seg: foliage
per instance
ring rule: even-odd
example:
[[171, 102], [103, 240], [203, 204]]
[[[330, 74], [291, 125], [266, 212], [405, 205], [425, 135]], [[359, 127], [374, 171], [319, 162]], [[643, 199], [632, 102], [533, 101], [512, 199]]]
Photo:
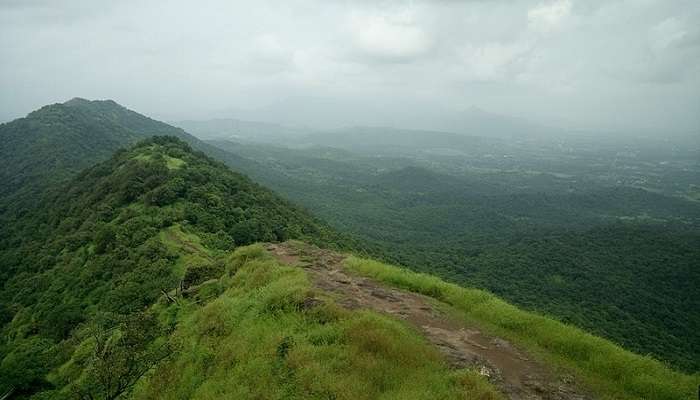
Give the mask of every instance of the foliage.
[[125, 317], [114, 327], [110, 325], [104, 326], [104, 322], [99, 320], [85, 330], [94, 348], [91, 355], [82, 361], [83, 372], [80, 378], [70, 385], [70, 391], [80, 399], [91, 400], [96, 399], [113, 400], [123, 396], [128, 396], [139, 379], [161, 361], [171, 355], [172, 350], [167, 340], [158, 340], [164, 333], [154, 315], [141, 312], [137, 312]]
[[[308, 307], [311, 292], [302, 272], [276, 266], [260, 247], [244, 244], [298, 238], [331, 246], [356, 249], [458, 282], [488, 289], [505, 299], [599, 333], [641, 353], [650, 353], [688, 370], [697, 370], [700, 350], [697, 334], [700, 278], [698, 271], [698, 204], [629, 186], [639, 182], [634, 176], [627, 187], [608, 187], [586, 180], [573, 184], [557, 174], [518, 170], [483, 174], [444, 173], [422, 167], [435, 164], [435, 158], [366, 157], [358, 161], [353, 153], [332, 149], [277, 149], [244, 147], [245, 157], [211, 148], [178, 129], [129, 111], [111, 101], [95, 102], [78, 99], [44, 108], [0, 128], [0, 358], [0, 394], [14, 389], [14, 398], [54, 399], [99, 398], [136, 397], [248, 395], [254, 383], [268, 397], [362, 398], [366, 393], [387, 398], [427, 398], [428, 389], [447, 398], [464, 391], [488, 399], [496, 395], [469, 371], [448, 372], [410, 328], [376, 315], [341, 311], [325, 298], [321, 306]], [[518, 310], [487, 294], [371, 263], [363, 271], [391, 283], [438, 298], [473, 319], [540, 352], [553, 361], [578, 370], [591, 385], [612, 397], [675, 398], [698, 381], [561, 323]], [[173, 138], [155, 137], [126, 150], [113, 151], [155, 134], [173, 135], [271, 186], [359, 240], [350, 241], [278, 196]], [[614, 180], [620, 177], [600, 170], [598, 159], [575, 159], [576, 167]], [[668, 182], [694, 181], [692, 171]], [[512, 159], [495, 160], [498, 167], [513, 168]], [[548, 162], [534, 157], [532, 169]], [[186, 378], [181, 387], [177, 377], [171, 367]], [[494, 167], [479, 158], [477, 168]], [[633, 172], [650, 163], [640, 159]]]

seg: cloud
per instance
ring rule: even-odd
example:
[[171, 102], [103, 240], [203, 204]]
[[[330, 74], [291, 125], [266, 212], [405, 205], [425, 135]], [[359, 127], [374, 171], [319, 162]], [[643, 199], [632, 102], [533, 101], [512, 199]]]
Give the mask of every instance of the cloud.
[[527, 0], [509, 1], [383, 0], [379, 1], [263, 0], [252, 2], [217, 0], [196, 3], [184, 0], [137, 1], [75, 0], [59, 3], [50, 0], [0, 1], [0, 120], [17, 117], [42, 105], [78, 96], [114, 99], [143, 112], [167, 119], [200, 118], [225, 108], [251, 108], [302, 95], [361, 104], [373, 102], [405, 108], [405, 115], [426, 113], [424, 120], [431, 120], [426, 103], [443, 110], [473, 104], [492, 111], [536, 119], [546, 124], [564, 119], [576, 126], [619, 126], [650, 129], [661, 121], [673, 120], [673, 129], [697, 129], [697, 106], [700, 102], [700, 7], [698, 0]]
[[293, 67], [294, 50], [290, 48], [287, 44], [283, 44], [277, 35], [273, 33], [263, 33], [253, 38], [251, 42], [252, 46], [246, 60], [249, 64], [251, 72], [263, 73], [267, 74], [288, 71]]
[[545, 33], [553, 31], [560, 28], [565, 22], [567, 18], [570, 14], [572, 5], [570, 0], [557, 0], [541, 4], [529, 10], [527, 14], [529, 26], [532, 30]]
[[351, 15], [349, 23], [349, 27], [352, 43], [356, 51], [372, 60], [384, 62], [407, 62], [423, 56], [431, 49], [432, 41], [428, 34], [419, 26], [415, 22], [409, 12], [405, 11], [389, 15]]
[[650, 29], [650, 43], [653, 51], [660, 52], [684, 42], [684, 41], [689, 35], [688, 29], [680, 17], [674, 16], [661, 21]]
[[481, 46], [467, 45], [459, 49], [458, 52], [464, 72], [463, 77], [468, 80], [483, 81], [503, 80], [513, 78], [517, 73], [516, 67], [531, 50], [530, 46], [524, 43], [488, 43]]

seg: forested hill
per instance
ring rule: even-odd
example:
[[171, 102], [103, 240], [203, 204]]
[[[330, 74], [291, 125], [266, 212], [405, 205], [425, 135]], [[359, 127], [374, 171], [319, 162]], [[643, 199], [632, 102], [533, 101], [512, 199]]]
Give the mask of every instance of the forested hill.
[[[47, 380], [47, 373], [70, 359], [79, 341], [75, 329], [99, 322], [106, 329], [141, 312], [158, 297], [179, 285], [191, 285], [221, 274], [223, 266], [215, 257], [238, 246], [260, 241], [278, 241], [299, 237], [313, 242], [334, 243], [338, 240], [325, 226], [267, 190], [171, 137], [156, 137], [141, 142], [131, 149], [119, 151], [109, 160], [87, 169], [57, 191], [47, 195], [39, 206], [17, 219], [2, 231], [0, 241], [0, 320], [3, 341], [0, 345], [0, 393], [13, 386], [18, 393], [27, 393], [55, 386]], [[182, 258], [183, 250], [207, 248], [203, 256]]]
[[66, 102], [44, 106], [22, 118], [0, 125], [0, 199], [12, 195], [19, 195], [22, 204], [30, 202], [47, 186], [67, 180], [82, 170], [98, 162], [108, 159], [117, 149], [134, 144], [140, 140], [159, 135], [173, 136], [182, 139], [198, 150], [204, 151], [209, 155], [237, 166], [244, 165], [247, 161], [206, 144], [180, 129], [152, 119], [126, 108], [111, 100], [88, 100], [75, 98]]

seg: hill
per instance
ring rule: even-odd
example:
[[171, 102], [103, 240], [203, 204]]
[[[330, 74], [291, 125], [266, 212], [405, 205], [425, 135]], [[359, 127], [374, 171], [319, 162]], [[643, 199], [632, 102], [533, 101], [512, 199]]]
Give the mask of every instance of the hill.
[[[28, 211], [3, 229], [0, 239], [0, 316], [4, 341], [0, 349], [2, 382], [5, 389], [13, 385], [19, 393], [29, 393], [52, 386], [45, 375], [63, 363], [74, 350], [80, 330], [102, 318], [115, 323], [147, 308], [164, 292], [197, 284], [221, 273], [225, 267], [213, 256], [250, 243], [301, 238], [317, 242], [336, 243], [341, 240], [321, 223], [243, 176], [235, 173], [175, 138], [157, 137], [141, 142], [131, 149], [118, 151], [111, 159], [86, 170], [58, 190], [49, 190], [37, 207]], [[192, 248], [207, 248], [206, 253], [183, 258], [181, 252]]]
[[164, 134], [185, 137], [184, 131], [169, 129], [163, 124], [139, 115], [124, 108], [112, 101], [89, 101], [77, 98], [66, 102], [46, 106], [29, 114], [25, 117], [0, 125], [0, 196], [6, 196], [20, 189], [40, 188], [52, 181], [65, 179], [98, 161], [105, 160], [121, 147], [153, 135]]
[[84, 169], [98, 162], [108, 159], [116, 150], [153, 136], [164, 135], [177, 137], [209, 155], [239, 167], [247, 167], [251, 162], [203, 143], [183, 130], [152, 119], [124, 107], [111, 100], [89, 100], [75, 98], [66, 102], [44, 106], [22, 118], [0, 125], [0, 208], [2, 199], [11, 196], [19, 197], [14, 203], [32, 203], [44, 188], [68, 180]]

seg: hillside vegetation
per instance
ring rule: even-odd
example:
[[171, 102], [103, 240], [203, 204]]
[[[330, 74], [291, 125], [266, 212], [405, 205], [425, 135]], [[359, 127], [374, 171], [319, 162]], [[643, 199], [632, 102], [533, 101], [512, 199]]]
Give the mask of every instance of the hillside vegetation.
[[[326, 246], [354, 247], [352, 243], [282, 199], [175, 138], [157, 137], [141, 142], [84, 171], [57, 190], [49, 189], [36, 208], [15, 216], [12, 225], [4, 227], [0, 241], [0, 320], [2, 327], [0, 349], [0, 391], [19, 399], [170, 399], [174, 398], [347, 399], [498, 399], [503, 397], [485, 377], [471, 368], [452, 368], [416, 329], [377, 310], [348, 309], [336, 302], [336, 295], [314, 285], [303, 268], [279, 264], [255, 242], [277, 242], [295, 238]], [[658, 362], [628, 353], [608, 342], [540, 316], [521, 311], [488, 294], [353, 257], [348, 260], [348, 270], [433, 297], [444, 312], [480, 325], [531, 349], [536, 356], [572, 373], [601, 398], [683, 398], [699, 379], [672, 371]]]
[[[157, 306], [159, 312], [178, 322], [171, 340], [179, 350], [138, 385], [133, 395], [134, 399], [166, 399], [181, 398], [196, 399], [229, 398], [287, 399], [456, 399], [461, 398], [496, 399], [501, 398], [482, 377], [468, 370], [456, 371], [448, 369], [436, 350], [403, 324], [369, 311], [349, 311], [337, 306], [327, 294], [313, 290], [303, 269], [279, 265], [258, 245], [240, 248], [225, 258], [226, 268], [223, 277], [198, 289], [196, 300], [184, 299], [175, 304]], [[216, 298], [203, 306], [195, 304], [205, 294], [213, 294]]]
[[67, 102], [48, 105], [29, 114], [25, 117], [0, 125], [0, 159], [2, 163], [0, 170], [0, 196], [10, 195], [20, 189], [41, 191], [43, 187], [54, 181], [66, 179], [98, 161], [106, 160], [119, 148], [150, 136], [161, 134], [167, 134], [185, 137], [185, 132], [147, 118], [135, 118], [134, 113], [111, 101], [89, 101], [81, 99], [74, 99]]
[[59, 190], [49, 190], [37, 208], [17, 216], [0, 231], [0, 319], [3, 341], [0, 347], [0, 391], [13, 387], [20, 393], [30, 393], [54, 386], [47, 374], [66, 362], [78, 348], [86, 329], [108, 332], [121, 324], [155, 324], [143, 311], [163, 294], [177, 287], [196, 284], [223, 271], [223, 266], [205, 253], [183, 258], [180, 250], [202, 246], [213, 252], [225, 252], [239, 246], [256, 242], [303, 238], [315, 242], [342, 243], [340, 239], [321, 223], [265, 189], [190, 148], [178, 139], [159, 137], [142, 142], [128, 151], [119, 151], [109, 160], [88, 169]]

